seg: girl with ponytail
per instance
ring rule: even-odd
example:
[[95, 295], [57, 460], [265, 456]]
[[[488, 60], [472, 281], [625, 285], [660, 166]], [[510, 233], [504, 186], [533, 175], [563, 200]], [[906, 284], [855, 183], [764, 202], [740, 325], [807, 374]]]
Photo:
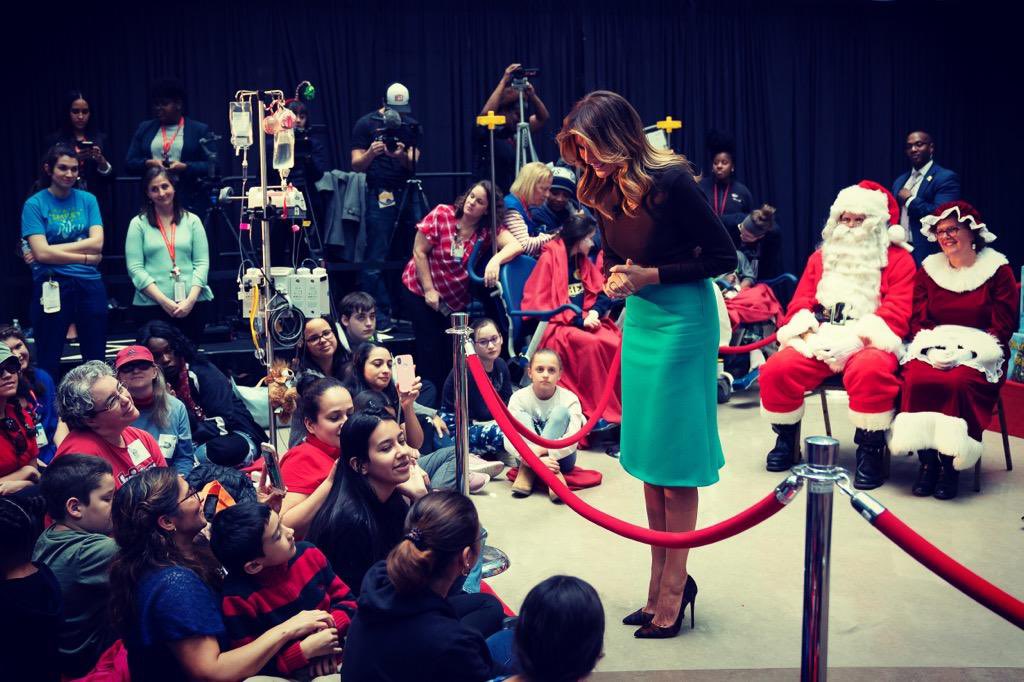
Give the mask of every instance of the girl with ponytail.
[[[484, 638], [498, 632], [503, 618], [502, 607], [494, 596], [461, 592], [461, 578], [469, 574], [481, 551], [481, 528], [476, 510], [469, 498], [452, 491], [437, 491], [422, 497], [409, 509], [401, 539], [391, 550], [386, 559], [373, 565], [364, 579], [356, 613], [346, 641], [345, 679], [433, 679], [471, 682], [491, 679], [496, 672]], [[402, 655], [396, 655], [394, 642], [402, 642]]]

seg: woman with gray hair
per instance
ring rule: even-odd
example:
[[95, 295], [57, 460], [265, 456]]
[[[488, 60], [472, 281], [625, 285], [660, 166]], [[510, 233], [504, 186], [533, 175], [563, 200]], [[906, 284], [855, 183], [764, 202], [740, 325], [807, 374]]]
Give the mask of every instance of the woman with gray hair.
[[149, 433], [130, 425], [139, 416], [139, 412], [126, 388], [115, 378], [113, 370], [103, 362], [94, 359], [69, 371], [57, 387], [58, 414], [71, 431], [58, 446], [55, 459], [70, 453], [96, 455], [111, 464], [117, 488], [142, 470], [152, 467], [166, 467], [167, 463], [156, 441]]

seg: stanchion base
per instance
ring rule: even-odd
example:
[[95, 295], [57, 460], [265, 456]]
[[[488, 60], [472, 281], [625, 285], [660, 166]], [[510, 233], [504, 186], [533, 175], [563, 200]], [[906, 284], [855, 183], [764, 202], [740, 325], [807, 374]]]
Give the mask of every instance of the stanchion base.
[[489, 545], [485, 545], [482, 550], [482, 578], [487, 579], [505, 572], [510, 567], [510, 558], [501, 550]]

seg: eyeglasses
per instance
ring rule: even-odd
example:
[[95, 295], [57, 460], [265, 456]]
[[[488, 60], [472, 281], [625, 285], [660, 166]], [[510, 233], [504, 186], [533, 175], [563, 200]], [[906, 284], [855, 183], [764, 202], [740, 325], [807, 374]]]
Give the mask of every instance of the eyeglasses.
[[845, 216], [840, 217], [839, 222], [840, 223], [850, 227], [857, 227], [861, 226], [864, 222], [866, 218], [860, 217], [850, 217], [843, 215]]
[[327, 330], [320, 334], [306, 337], [305, 341], [307, 345], [315, 344], [323, 340], [327, 340], [334, 336], [333, 331]]
[[935, 234], [940, 238], [953, 237], [957, 235], [962, 228], [959, 226], [951, 227], [939, 230], [935, 230]]
[[1, 421], [4, 430], [9, 434], [9, 438], [14, 446], [16, 454], [19, 456], [25, 453], [27, 446], [27, 441], [24, 433], [19, 423], [14, 419], [10, 417], [6, 417]]
[[153, 368], [154, 364], [147, 361], [136, 361], [134, 362], [130, 362], [123, 365], [117, 371], [120, 373], [128, 374]]
[[103, 404], [103, 409], [94, 409], [92, 413], [94, 417], [105, 412], [118, 408], [124, 401], [128, 399], [128, 393], [126, 387], [118, 381], [115, 391]]
[[0, 364], [0, 374], [18, 375], [21, 371], [21, 367], [19, 359], [15, 357], [11, 357], [1, 363]]
[[483, 347], [491, 346], [492, 345], [496, 346], [501, 344], [502, 340], [501, 335], [496, 335], [488, 338], [475, 340], [475, 343]]
[[201, 491], [195, 488], [190, 484], [187, 491], [186, 496], [177, 502], [176, 508], [180, 507], [180, 505], [184, 503], [193, 498], [198, 499], [200, 495]]

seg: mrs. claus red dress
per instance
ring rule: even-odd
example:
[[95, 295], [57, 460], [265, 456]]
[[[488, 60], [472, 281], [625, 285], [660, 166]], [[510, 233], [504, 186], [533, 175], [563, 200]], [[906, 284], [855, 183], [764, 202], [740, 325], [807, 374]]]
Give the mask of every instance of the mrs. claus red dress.
[[[944, 254], [938, 253], [926, 258], [916, 276], [910, 344], [903, 358], [903, 379], [901, 412], [893, 422], [890, 447], [894, 453], [934, 448], [945, 455], [954, 457], [954, 468], [961, 470], [972, 467], [982, 453], [981, 434], [989, 422], [1002, 384], [1009, 340], [1018, 322], [1018, 295], [1013, 272], [1004, 255], [989, 247], [978, 253], [975, 263], [969, 268], [952, 268]], [[941, 369], [947, 363], [957, 365], [950, 369]]]
[[[572, 391], [579, 397], [583, 411], [589, 418], [598, 406], [609, 371], [622, 340], [621, 331], [609, 318], [603, 317], [599, 328], [593, 332], [574, 326], [576, 314], [569, 309], [551, 318], [538, 347], [551, 349], [557, 352], [562, 361], [563, 371], [560, 385]], [[555, 239], [544, 246], [539, 259], [524, 288], [522, 308], [529, 310], [551, 310], [571, 301], [568, 256], [561, 239]], [[586, 257], [578, 256], [579, 281], [583, 288], [583, 313], [591, 310], [603, 288], [604, 278], [599, 268]], [[615, 423], [621, 422], [621, 392], [619, 380], [615, 377], [616, 388], [601, 417]]]

